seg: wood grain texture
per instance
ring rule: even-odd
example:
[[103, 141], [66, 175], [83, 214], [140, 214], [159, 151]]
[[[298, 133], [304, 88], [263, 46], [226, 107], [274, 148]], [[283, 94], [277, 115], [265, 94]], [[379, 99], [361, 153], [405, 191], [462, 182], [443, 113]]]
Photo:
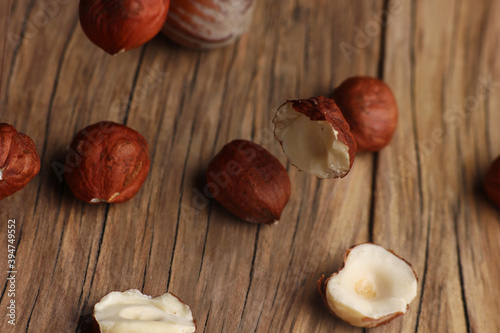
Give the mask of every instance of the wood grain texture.
[[[319, 276], [337, 271], [346, 248], [368, 240], [392, 249], [412, 263], [419, 277], [419, 293], [407, 314], [373, 332], [500, 332], [500, 213], [485, 196], [480, 183], [489, 164], [500, 152], [500, 61], [500, 2], [493, 0], [472, 1], [386, 0], [359, 2], [339, 1], [258, 1], [251, 31], [227, 49], [196, 51], [179, 47], [160, 36], [140, 48], [112, 58], [90, 43], [79, 26], [76, 1], [14, 0], [8, 32], [3, 29], [7, 10], [0, 9], [0, 37], [8, 37], [0, 112], [0, 122], [8, 122], [34, 139], [42, 160], [42, 170], [25, 189], [0, 202], [0, 332], [90, 332], [93, 305], [109, 291], [135, 288], [155, 296], [170, 290], [191, 305], [201, 332], [362, 332], [329, 315], [315, 287]], [[271, 120], [275, 109], [286, 100], [331, 94], [333, 88], [352, 75], [368, 75], [382, 77], [394, 91], [401, 112], [393, 143], [378, 154], [359, 154], [349, 175], [341, 180], [318, 180], [291, 167], [272, 135]], [[117, 121], [140, 131], [149, 143], [152, 164], [150, 174], [138, 195], [128, 203], [92, 205], [78, 201], [58, 177], [54, 162], [62, 162], [74, 134], [85, 126], [103, 120]], [[238, 138], [256, 141], [278, 157], [288, 169], [292, 184], [292, 197], [277, 225], [259, 226], [240, 222], [216, 203], [204, 199], [204, 171], [210, 160], [227, 142]], [[7, 220], [16, 219], [17, 244], [16, 327], [7, 324]]]

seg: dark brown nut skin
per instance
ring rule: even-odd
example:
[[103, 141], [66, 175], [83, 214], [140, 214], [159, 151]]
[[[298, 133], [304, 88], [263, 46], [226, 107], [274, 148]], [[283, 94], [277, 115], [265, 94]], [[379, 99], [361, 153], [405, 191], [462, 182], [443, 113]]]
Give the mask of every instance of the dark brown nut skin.
[[157, 35], [166, 21], [170, 0], [80, 0], [79, 8], [80, 22], [83, 30], [89, 39], [95, 44], [110, 54], [114, 54], [130, 50], [143, 45]]
[[0, 123], [0, 170], [1, 174], [0, 179], [0, 200], [15, 193], [25, 187], [30, 181], [40, 170], [41, 165], [39, 156], [34, 143], [31, 138], [24, 134], [19, 132], [11, 125], [4, 123]]
[[249, 28], [252, 19], [255, 0], [171, 0], [170, 10], [164, 27], [161, 32], [177, 43], [184, 46], [197, 49], [211, 49], [228, 45], [234, 41]]
[[338, 87], [334, 91], [333, 98], [339, 107], [350, 126], [356, 140], [359, 152], [366, 151], [378, 151], [390, 143], [395, 131], [397, 125], [398, 115], [397, 103], [391, 90], [384, 82], [376, 78], [368, 77], [353, 77], [346, 80]]
[[282, 212], [289, 199], [291, 191], [291, 184], [287, 171], [275, 157], [262, 147], [252, 142], [243, 140], [235, 140], [225, 145], [219, 153], [213, 159], [209, 165], [206, 173], [208, 189], [217, 201], [230, 212], [243, 220], [251, 223], [268, 224], [279, 220]]
[[137, 193], [147, 177], [150, 166], [150, 161], [147, 142], [141, 134], [126, 126], [112, 122], [104, 121], [89, 126], [77, 133], [72, 142], [65, 163], [65, 179], [70, 189], [77, 198], [83, 201], [93, 203], [105, 202], [110, 203], [119, 203], [130, 199]]
[[483, 183], [484, 188], [489, 198], [498, 206], [500, 206], [500, 156], [498, 156], [491, 165], [486, 174]]

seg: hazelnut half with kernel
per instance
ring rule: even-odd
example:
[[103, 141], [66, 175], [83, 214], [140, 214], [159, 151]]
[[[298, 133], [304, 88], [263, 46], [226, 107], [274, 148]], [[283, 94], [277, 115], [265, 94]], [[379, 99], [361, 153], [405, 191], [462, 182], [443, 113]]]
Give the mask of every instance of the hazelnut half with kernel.
[[398, 115], [397, 103], [391, 89], [382, 81], [376, 78], [370, 77], [353, 77], [346, 80], [334, 90], [333, 98], [339, 107], [350, 126], [352, 132], [356, 140], [358, 151], [378, 151], [390, 143], [395, 131], [397, 125]]
[[114, 122], [104, 121], [87, 127], [76, 134], [70, 146], [70, 150], [66, 156], [64, 177], [69, 187], [75, 196], [81, 200], [91, 203], [119, 203], [130, 199], [139, 191], [149, 172], [150, 162], [147, 142], [141, 134], [126, 126]]
[[291, 191], [291, 184], [287, 171], [275, 157], [262, 147], [252, 142], [243, 140], [234, 140], [223, 147], [219, 154], [215, 156], [209, 165], [206, 173], [208, 189], [216, 200], [229, 211], [241, 219], [253, 223], [268, 224], [279, 220], [282, 212], [289, 199]]
[[170, 1], [168, 0], [80, 0], [79, 8], [79, 12], [81, 27], [89, 39], [95, 44], [110, 54], [114, 54], [127, 51], [140, 46], [146, 43], [159, 33], [166, 20]]
[[94, 317], [99, 326], [100, 333], [135, 333], [139, 332], [158, 333], [190, 333], [196, 331], [196, 323], [191, 311], [190, 307], [173, 294], [169, 293], [164, 294], [155, 298], [143, 294], [138, 290], [132, 289], [122, 292], [112, 292], [102, 298], [94, 307]]
[[340, 110], [332, 99], [323, 96], [319, 96], [308, 99], [291, 100], [279, 107], [273, 120], [275, 127], [274, 131], [275, 137], [281, 144], [284, 152], [292, 164], [298, 168], [319, 178], [340, 178], [346, 176], [352, 167], [356, 152], [356, 143], [348, 125]]
[[0, 200], [15, 193], [25, 187], [36, 174], [40, 171], [41, 163], [34, 143], [31, 138], [24, 134], [19, 132], [11, 125], [4, 123], [0, 123]]
[[405, 314], [411, 301], [417, 296], [417, 277], [411, 265], [393, 252], [375, 244], [365, 243], [353, 247], [344, 254], [344, 266], [338, 271], [325, 280], [323, 275], [318, 282], [318, 288], [328, 309], [340, 318], [354, 326], [371, 328], [382, 325], [401, 315]]

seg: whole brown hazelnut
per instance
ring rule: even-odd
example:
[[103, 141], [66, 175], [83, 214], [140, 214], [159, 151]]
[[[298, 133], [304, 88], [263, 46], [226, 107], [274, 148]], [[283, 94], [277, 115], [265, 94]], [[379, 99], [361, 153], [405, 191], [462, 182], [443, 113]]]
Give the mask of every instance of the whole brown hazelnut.
[[493, 161], [486, 174], [483, 182], [484, 188], [489, 198], [498, 206], [500, 206], [500, 156]]
[[91, 203], [116, 203], [128, 200], [137, 193], [148, 175], [150, 164], [147, 142], [141, 134], [126, 126], [114, 122], [104, 121], [87, 127], [77, 133], [72, 142], [65, 163], [65, 179], [70, 189], [78, 199]]
[[0, 200], [24, 188], [35, 175], [40, 171], [41, 163], [34, 143], [32, 139], [26, 135], [17, 131], [13, 126], [5, 123], [0, 123]]
[[334, 90], [333, 98], [339, 107], [350, 126], [357, 143], [358, 152], [367, 151], [378, 151], [390, 143], [397, 125], [398, 113], [396, 101], [390, 88], [382, 81], [376, 78], [368, 77], [353, 77], [346, 80]]
[[171, 0], [171, 5], [167, 20], [162, 32], [172, 40], [184, 46], [195, 48], [210, 49], [225, 46], [233, 42], [241, 35], [249, 29], [252, 19], [255, 0]]
[[208, 189], [216, 200], [230, 212], [245, 221], [253, 223], [268, 224], [279, 220], [282, 212], [290, 197], [291, 185], [287, 171], [275, 157], [262, 147], [252, 142], [243, 140], [234, 140], [223, 147], [219, 154], [215, 156], [209, 165], [206, 173]]
[[170, 1], [168, 0], [80, 0], [79, 9], [80, 22], [83, 30], [89, 39], [95, 44], [110, 54], [114, 54], [127, 51], [140, 46], [146, 43], [159, 33], [166, 20]]

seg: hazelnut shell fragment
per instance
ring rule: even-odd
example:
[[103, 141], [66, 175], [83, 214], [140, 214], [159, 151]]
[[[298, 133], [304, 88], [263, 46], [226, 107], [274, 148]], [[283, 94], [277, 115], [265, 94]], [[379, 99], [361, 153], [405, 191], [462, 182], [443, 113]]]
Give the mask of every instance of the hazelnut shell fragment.
[[390, 143], [396, 129], [398, 117], [398, 112], [396, 100], [390, 88], [382, 81], [376, 78], [368, 77], [353, 77], [346, 80], [334, 90], [333, 98], [339, 107], [350, 126], [352, 132], [356, 140], [359, 152], [366, 151], [378, 151]]
[[122, 202], [131, 199], [139, 190], [149, 173], [150, 162], [147, 142], [141, 134], [126, 126], [114, 122], [104, 121], [89, 126], [77, 133], [72, 142], [65, 163], [65, 179], [70, 189], [77, 198], [86, 202], [93, 203], [105, 202], [110, 203]]
[[143, 45], [159, 33], [166, 20], [169, 7], [169, 0], [80, 0], [79, 11], [81, 25], [84, 32], [91, 41], [109, 54], [114, 54], [127, 51]]
[[350, 130], [349, 125], [334, 100], [323, 96], [319, 96], [308, 99], [290, 100], [279, 107], [273, 120], [275, 127], [274, 131], [275, 137], [280, 143], [290, 162], [300, 170], [307, 172], [321, 178], [341, 178], [347, 175], [351, 168], [354, 161], [357, 148], [355, 140]]
[[253, 223], [268, 224], [279, 220], [282, 212], [289, 199], [291, 191], [291, 184], [287, 171], [275, 157], [262, 147], [252, 142], [243, 140], [234, 140], [224, 146], [220, 152], [213, 159], [209, 165], [206, 173], [208, 189], [216, 200], [227, 210], [241, 219]]
[[32, 139], [26, 135], [17, 131], [13, 126], [5, 123], [0, 123], [0, 200], [24, 188], [30, 181], [40, 170], [41, 165], [39, 156], [34, 143]]

